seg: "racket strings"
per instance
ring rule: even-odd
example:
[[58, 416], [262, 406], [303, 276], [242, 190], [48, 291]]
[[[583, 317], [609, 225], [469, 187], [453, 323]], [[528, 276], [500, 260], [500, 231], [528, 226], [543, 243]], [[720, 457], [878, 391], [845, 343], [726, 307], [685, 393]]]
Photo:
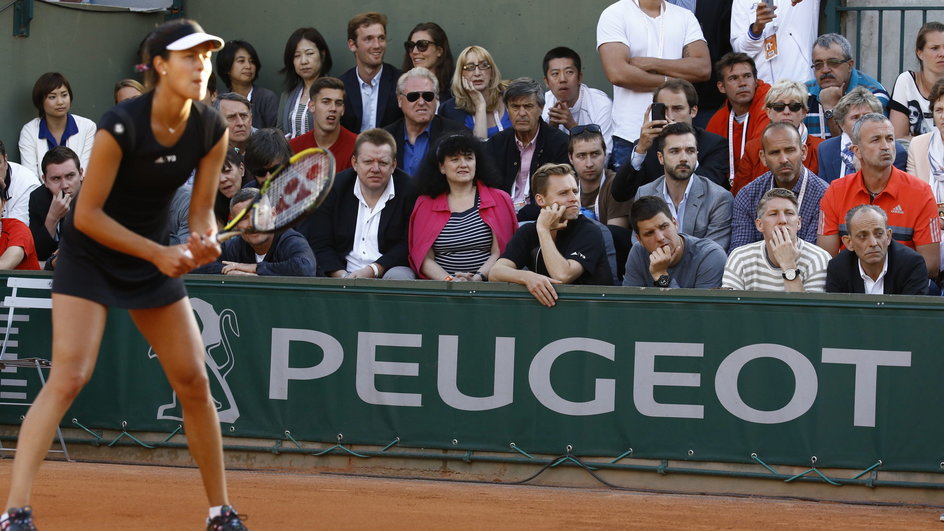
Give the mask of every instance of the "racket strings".
[[319, 153], [299, 160], [287, 167], [269, 183], [263, 192], [257, 208], [253, 211], [253, 225], [258, 230], [276, 230], [293, 222], [318, 202], [323, 194], [326, 184], [330, 182], [331, 163], [324, 154]]

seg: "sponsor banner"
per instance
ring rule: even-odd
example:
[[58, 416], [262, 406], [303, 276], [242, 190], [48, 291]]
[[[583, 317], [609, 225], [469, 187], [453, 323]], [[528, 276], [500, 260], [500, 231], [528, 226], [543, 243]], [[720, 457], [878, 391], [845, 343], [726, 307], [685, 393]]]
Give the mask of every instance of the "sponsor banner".
[[[943, 402], [942, 305], [936, 298], [770, 295], [755, 297], [717, 291], [563, 288], [559, 305], [546, 309], [517, 287], [491, 284], [468, 287], [429, 282], [241, 281], [197, 276], [187, 280], [191, 301], [206, 347], [204, 359], [225, 435], [281, 439], [287, 429], [298, 440], [384, 445], [399, 437], [399, 446], [508, 452], [511, 444], [530, 453], [562, 454], [569, 445], [577, 455], [617, 456], [632, 448], [632, 457], [703, 461], [750, 462], [754, 452], [767, 463], [809, 465], [815, 455], [817, 467], [866, 468], [881, 460], [883, 470], [937, 471], [944, 458], [944, 432], [934, 405]], [[159, 362], [124, 311], [111, 311], [96, 373], [62, 423], [71, 427], [71, 418], [94, 428], [171, 432], [181, 421], [181, 405], [161, 372]], [[49, 309], [18, 309], [15, 351], [21, 356], [49, 353]], [[0, 421], [17, 424], [24, 408], [3, 406]], [[32, 397], [39, 380], [20, 368], [7, 379], [23, 378]]]

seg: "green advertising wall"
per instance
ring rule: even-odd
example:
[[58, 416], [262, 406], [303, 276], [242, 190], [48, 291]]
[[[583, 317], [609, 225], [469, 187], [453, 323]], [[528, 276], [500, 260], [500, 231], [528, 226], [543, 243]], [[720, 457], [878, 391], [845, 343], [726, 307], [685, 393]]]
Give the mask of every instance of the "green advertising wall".
[[[944, 431], [936, 407], [944, 399], [942, 303], [934, 298], [908, 297], [753, 295], [743, 293], [564, 287], [557, 307], [543, 308], [519, 287], [494, 284], [447, 285], [434, 282], [252, 281], [193, 276], [187, 286], [207, 347], [207, 368], [226, 435], [282, 439], [286, 431], [299, 440], [381, 446], [398, 439], [400, 447], [508, 451], [511, 445], [528, 452], [559, 455], [569, 446], [576, 456], [618, 456], [632, 449], [632, 457], [748, 463], [754, 453], [768, 463], [829, 467], [867, 468], [881, 459], [883, 470], [937, 471], [942, 458]], [[125, 312], [112, 312], [94, 378], [64, 419], [63, 426], [122, 430], [170, 432], [179, 425], [179, 409], [157, 363]], [[21, 357], [49, 353], [49, 310], [16, 310], [29, 321], [17, 321], [14, 352]], [[10, 379], [25, 379], [27, 395], [36, 391], [35, 370], [4, 374], [0, 391], [11, 391]], [[24, 408], [0, 407], [0, 423], [17, 423]]]

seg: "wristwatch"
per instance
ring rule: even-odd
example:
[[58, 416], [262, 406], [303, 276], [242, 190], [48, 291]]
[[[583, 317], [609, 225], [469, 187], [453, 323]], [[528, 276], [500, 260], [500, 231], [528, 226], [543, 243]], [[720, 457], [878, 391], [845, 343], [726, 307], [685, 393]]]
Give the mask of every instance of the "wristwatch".
[[658, 279], [654, 281], [654, 287], [667, 288], [670, 286], [671, 278], [668, 274], [662, 274]]
[[833, 118], [834, 114], [832, 109], [828, 109], [823, 112], [824, 119], [827, 121]]
[[787, 269], [783, 271], [782, 276], [784, 280], [791, 281], [797, 279], [800, 275], [801, 271], [797, 268], [792, 269]]

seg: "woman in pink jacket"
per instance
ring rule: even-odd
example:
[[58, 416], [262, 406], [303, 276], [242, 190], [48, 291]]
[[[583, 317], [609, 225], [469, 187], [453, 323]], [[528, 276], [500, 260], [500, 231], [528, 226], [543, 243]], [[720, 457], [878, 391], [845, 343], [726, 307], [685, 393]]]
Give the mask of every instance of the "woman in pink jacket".
[[518, 224], [509, 194], [497, 188], [498, 177], [481, 148], [481, 142], [468, 134], [458, 134], [443, 138], [434, 151], [428, 154], [417, 176], [418, 197], [411, 217], [409, 233], [409, 262], [420, 278], [451, 281], [487, 281], [489, 270], [504, 250]]

